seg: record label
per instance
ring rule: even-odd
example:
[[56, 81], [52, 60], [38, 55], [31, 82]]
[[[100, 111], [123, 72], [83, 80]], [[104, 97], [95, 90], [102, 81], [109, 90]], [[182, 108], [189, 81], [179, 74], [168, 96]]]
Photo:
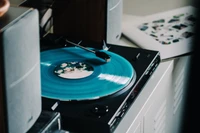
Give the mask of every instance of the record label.
[[56, 67], [55, 71], [54, 71], [57, 76], [68, 79], [77, 79], [86, 77], [92, 74], [94, 70], [93, 67], [83, 62], [66, 62], [64, 63], [63, 63]]
[[63, 101], [70, 101], [77, 100], [75, 101], [86, 100], [91, 100], [96, 99], [110, 95], [115, 93], [121, 90], [127, 86], [131, 82], [135, 82], [136, 78], [136, 73], [134, 69], [130, 63], [126, 59], [119, 55], [109, 51], [100, 50], [111, 56], [111, 62], [105, 62], [102, 58], [96, 57], [94, 53], [89, 52], [77, 47], [66, 47], [64, 48], [54, 49], [41, 52], [41, 76], [42, 92], [42, 96], [47, 98], [60, 100]]

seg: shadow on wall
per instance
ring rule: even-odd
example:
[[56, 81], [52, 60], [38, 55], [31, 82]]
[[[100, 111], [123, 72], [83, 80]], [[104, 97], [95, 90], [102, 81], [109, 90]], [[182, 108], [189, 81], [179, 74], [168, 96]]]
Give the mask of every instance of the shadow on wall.
[[184, 6], [190, 5], [194, 5], [193, 2], [195, 0], [123, 0], [123, 12], [126, 14], [130, 14], [138, 16], [141, 16], [148, 15], [156, 13], [173, 9], [178, 8]]

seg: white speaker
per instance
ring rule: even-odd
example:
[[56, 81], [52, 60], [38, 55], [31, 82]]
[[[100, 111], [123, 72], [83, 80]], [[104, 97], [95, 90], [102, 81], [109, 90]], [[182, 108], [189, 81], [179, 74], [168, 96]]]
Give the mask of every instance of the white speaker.
[[120, 38], [122, 30], [121, 29], [122, 18], [123, 8], [122, 10], [123, 4], [123, 0], [108, 0], [107, 3], [108, 3], [107, 10], [107, 28], [106, 33], [107, 43], [113, 44], [117, 43]]
[[68, 1], [62, 0], [56, 0], [53, 5], [53, 31], [54, 33], [59, 35], [63, 35], [70, 38], [100, 42], [104, 41], [112, 44], [117, 43], [121, 35], [121, 28], [122, 14], [123, 0], [66, 0]]
[[0, 131], [2, 133], [24, 133], [28, 131], [32, 126], [35, 122], [39, 116], [41, 112], [41, 98], [40, 63], [40, 55], [39, 36], [39, 32], [38, 11], [34, 9], [30, 8], [16, 7], [10, 7], [7, 13], [2, 17], [0, 17], [0, 80], [0, 126], [1, 124]]

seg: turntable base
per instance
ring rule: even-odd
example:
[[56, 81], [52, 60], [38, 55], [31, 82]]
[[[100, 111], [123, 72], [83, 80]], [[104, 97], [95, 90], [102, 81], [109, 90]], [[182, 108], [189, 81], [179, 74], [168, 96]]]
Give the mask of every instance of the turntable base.
[[[77, 100], [72, 100], [66, 101], [58, 98], [50, 98], [43, 96], [42, 99], [43, 110], [46, 110], [58, 112], [61, 114], [62, 121], [62, 125], [63, 129], [72, 132], [103, 133], [110, 133], [114, 132], [116, 128], [125, 115], [136, 98], [143, 88], [143, 87], [149, 79], [156, 69], [160, 62], [160, 57], [158, 51], [154, 51], [135, 48], [124, 47], [110, 44], [107, 44], [110, 48], [108, 52], [114, 53], [126, 59], [131, 65], [136, 74], [136, 79], [130, 78], [135, 82], [130, 82], [123, 87], [118, 91], [107, 96], [102, 97], [97, 99]], [[94, 49], [98, 50], [102, 48], [102, 45], [90, 42], [84, 42], [80, 44], [85, 47], [89, 47], [90, 48], [95, 46]], [[126, 70], [130, 66], [125, 63], [118, 65], [119, 66], [125, 64], [127, 65], [123, 67], [122, 75], [124, 71], [126, 75]], [[106, 70], [106, 73], [109, 73], [113, 71], [115, 67], [114, 66], [110, 69]], [[107, 86], [106, 89], [108, 90], [112, 90], [114, 86]], [[103, 87], [103, 84], [93, 89], [95, 89]], [[69, 89], [73, 89], [73, 86], [69, 86]], [[50, 50], [52, 49], [45, 49], [44, 52]], [[88, 79], [90, 76], [82, 79]], [[71, 46], [67, 44], [67, 47], [71, 47]], [[58, 85], [60, 84], [56, 84], [55, 87]], [[78, 84], [82, 82], [77, 82]], [[63, 84], [62, 82], [59, 83]], [[48, 63], [51, 64], [51, 62]]]

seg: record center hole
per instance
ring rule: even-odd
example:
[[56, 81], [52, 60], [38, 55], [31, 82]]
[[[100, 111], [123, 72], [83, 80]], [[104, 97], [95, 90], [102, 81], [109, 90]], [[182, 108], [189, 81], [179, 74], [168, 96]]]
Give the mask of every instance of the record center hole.
[[58, 76], [62, 78], [69, 79], [78, 79], [87, 77], [91, 75], [94, 71], [93, 67], [86, 63], [82, 62], [65, 62], [59, 65], [55, 68], [54, 73]]

